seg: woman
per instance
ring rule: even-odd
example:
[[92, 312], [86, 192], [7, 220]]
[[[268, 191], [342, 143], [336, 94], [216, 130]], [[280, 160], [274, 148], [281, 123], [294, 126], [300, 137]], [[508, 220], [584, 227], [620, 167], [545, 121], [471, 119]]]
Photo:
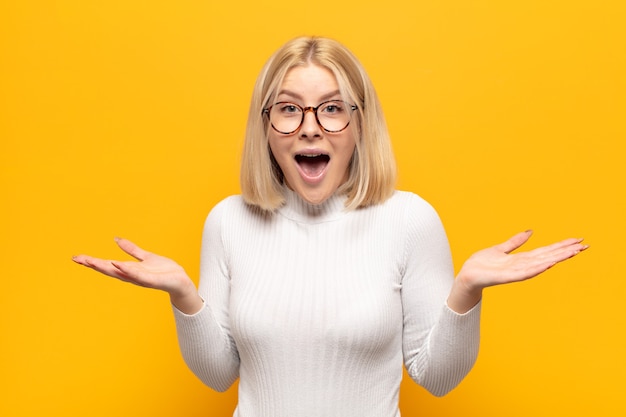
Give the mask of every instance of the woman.
[[132, 283], [169, 292], [174, 311], [181, 350], [189, 367], [208, 385], [217, 390], [225, 390], [239, 377], [239, 400], [235, 417], [399, 416], [398, 397], [403, 361], [410, 376], [435, 395], [443, 395], [455, 387], [471, 369], [478, 351], [481, 290], [489, 286], [528, 279], [587, 248], [580, 239], [570, 239], [525, 253], [509, 254], [529, 239], [531, 231], [519, 233], [504, 243], [476, 253], [464, 264], [455, 280], [446, 234], [434, 209], [416, 194], [395, 191], [395, 164], [383, 115], [373, 86], [359, 62], [344, 46], [330, 39], [304, 37], [288, 42], [270, 58], [258, 78], [252, 97], [242, 163], [242, 195], [230, 197], [218, 204], [207, 217], [203, 236], [200, 285], [198, 291], [183, 269], [172, 260], [147, 252], [127, 240], [117, 239], [118, 246], [140, 262], [108, 261], [80, 254], [74, 260], [99, 272]]

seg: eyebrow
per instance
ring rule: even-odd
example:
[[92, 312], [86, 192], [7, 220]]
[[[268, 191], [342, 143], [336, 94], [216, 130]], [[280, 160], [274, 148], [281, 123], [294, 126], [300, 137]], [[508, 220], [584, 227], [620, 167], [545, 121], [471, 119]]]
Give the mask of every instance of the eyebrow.
[[[280, 90], [277, 96], [277, 97], [281, 95], [287, 95], [291, 97], [299, 100], [304, 101], [303, 97], [297, 93], [293, 92], [289, 90]], [[339, 90], [335, 90], [335, 91], [330, 92], [321, 96], [320, 99], [322, 102], [326, 100], [328, 100], [335, 96], [340, 96], [340, 92]]]

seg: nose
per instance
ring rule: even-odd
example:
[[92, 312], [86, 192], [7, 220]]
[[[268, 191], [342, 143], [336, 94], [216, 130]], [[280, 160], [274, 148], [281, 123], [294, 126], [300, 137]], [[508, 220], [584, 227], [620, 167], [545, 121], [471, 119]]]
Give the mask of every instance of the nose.
[[299, 137], [302, 139], [315, 139], [321, 137], [322, 133], [321, 128], [317, 122], [314, 110], [310, 108], [306, 108], [304, 114], [304, 119], [301, 127], [299, 132]]

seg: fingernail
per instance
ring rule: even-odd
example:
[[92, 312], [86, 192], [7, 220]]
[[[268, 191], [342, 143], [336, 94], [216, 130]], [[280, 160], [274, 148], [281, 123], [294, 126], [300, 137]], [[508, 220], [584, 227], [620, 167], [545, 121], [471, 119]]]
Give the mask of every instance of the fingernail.
[[114, 239], [115, 242], [118, 242], [122, 239], [119, 237], [115, 236]]
[[529, 229], [525, 231], [525, 233], [530, 234], [534, 233], [533, 232], [533, 230], [531, 229]]

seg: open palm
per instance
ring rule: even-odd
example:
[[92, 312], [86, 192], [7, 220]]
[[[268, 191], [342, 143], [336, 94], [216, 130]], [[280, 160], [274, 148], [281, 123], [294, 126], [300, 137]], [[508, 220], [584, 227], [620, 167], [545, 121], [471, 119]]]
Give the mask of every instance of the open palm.
[[504, 243], [479, 251], [472, 255], [465, 263], [459, 273], [459, 277], [465, 280], [466, 285], [475, 288], [483, 288], [506, 283], [522, 281], [533, 277], [545, 271], [558, 263], [570, 258], [584, 250], [589, 246], [582, 244], [582, 239], [571, 238], [546, 246], [529, 251], [515, 253], [511, 253], [522, 246], [530, 237], [533, 232], [527, 231], [515, 235]]
[[144, 287], [159, 289], [171, 293], [175, 292], [184, 287], [191, 281], [182, 267], [173, 260], [144, 250], [128, 240], [116, 238], [116, 242], [122, 250], [136, 259], [136, 261], [126, 261], [106, 260], [85, 255], [79, 255], [72, 258], [77, 263], [93, 269], [103, 274]]

